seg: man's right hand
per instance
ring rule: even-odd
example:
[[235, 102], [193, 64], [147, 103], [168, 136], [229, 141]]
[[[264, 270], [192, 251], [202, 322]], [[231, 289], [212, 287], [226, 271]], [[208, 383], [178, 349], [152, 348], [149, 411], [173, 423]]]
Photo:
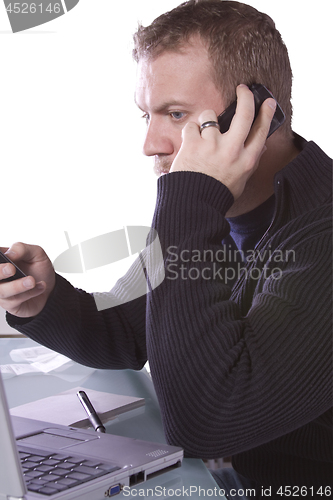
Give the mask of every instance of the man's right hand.
[[24, 317], [33, 317], [40, 313], [46, 304], [47, 300], [55, 285], [55, 273], [51, 261], [41, 247], [22, 243], [14, 243], [9, 250], [1, 247], [1, 251], [7, 255], [27, 276], [23, 278], [8, 282], [2, 282], [2, 280], [15, 274], [15, 267], [9, 263], [0, 265], [0, 306], [15, 316]]

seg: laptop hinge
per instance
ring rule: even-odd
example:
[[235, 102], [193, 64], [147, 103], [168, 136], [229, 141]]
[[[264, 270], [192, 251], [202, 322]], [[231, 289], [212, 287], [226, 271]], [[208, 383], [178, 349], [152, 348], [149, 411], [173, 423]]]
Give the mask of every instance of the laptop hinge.
[[7, 500], [26, 500], [26, 496], [21, 497], [7, 496]]

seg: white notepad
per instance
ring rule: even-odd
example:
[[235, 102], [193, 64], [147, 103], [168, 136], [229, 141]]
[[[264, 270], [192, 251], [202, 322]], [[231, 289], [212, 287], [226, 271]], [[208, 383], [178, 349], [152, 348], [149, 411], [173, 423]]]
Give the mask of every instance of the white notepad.
[[85, 391], [101, 420], [104, 424], [122, 414], [144, 406], [145, 400], [142, 398], [113, 394], [80, 387], [76, 387], [67, 391], [29, 403], [15, 407], [10, 410], [11, 415], [40, 420], [47, 422], [80, 428], [87, 428], [91, 426], [86, 414], [77, 396], [77, 392], [81, 390]]

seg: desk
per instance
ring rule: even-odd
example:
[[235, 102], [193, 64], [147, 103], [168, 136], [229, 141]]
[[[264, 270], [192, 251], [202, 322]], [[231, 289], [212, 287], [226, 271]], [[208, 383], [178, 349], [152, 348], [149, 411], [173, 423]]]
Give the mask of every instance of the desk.
[[[143, 412], [125, 417], [121, 417], [106, 424], [106, 429], [109, 433], [151, 441], [165, 442], [160, 413], [156, 395], [150, 378], [145, 369], [138, 372], [130, 370], [94, 370], [75, 363], [62, 372], [49, 374], [32, 374], [15, 376], [4, 380], [5, 387], [10, 408], [71, 389], [79, 385], [85, 388], [145, 398], [146, 403]], [[131, 495], [120, 493], [116, 498], [160, 498], [176, 497], [197, 499], [209, 496], [213, 497], [224, 498], [202, 461], [197, 459], [184, 459], [182, 467], [164, 474], [132, 488]], [[20, 349], [38, 345], [30, 339], [22, 338], [8, 339], [2, 338], [0, 342], [0, 364], [14, 363], [9, 354], [12, 349]]]

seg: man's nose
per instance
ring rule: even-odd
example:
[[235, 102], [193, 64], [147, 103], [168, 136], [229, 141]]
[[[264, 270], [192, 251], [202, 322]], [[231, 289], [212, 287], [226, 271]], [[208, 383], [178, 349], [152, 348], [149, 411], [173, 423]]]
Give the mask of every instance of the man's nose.
[[165, 155], [169, 155], [173, 154], [174, 150], [174, 146], [171, 138], [167, 132], [163, 127], [159, 126], [158, 122], [151, 120], [148, 126], [144, 143], [143, 148], [143, 152], [146, 156]]

